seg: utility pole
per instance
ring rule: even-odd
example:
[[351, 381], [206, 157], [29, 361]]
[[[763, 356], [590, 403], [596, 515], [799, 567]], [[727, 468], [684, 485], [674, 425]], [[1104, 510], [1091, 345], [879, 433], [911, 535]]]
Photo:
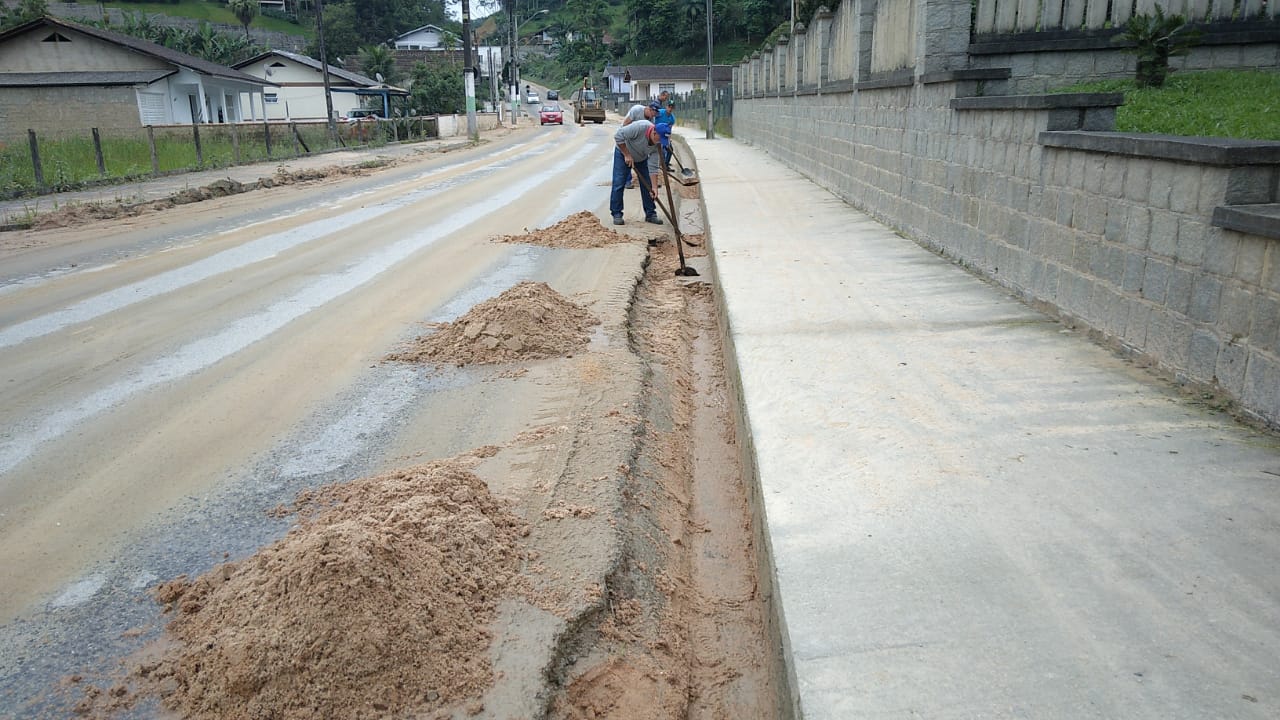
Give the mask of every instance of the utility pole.
[[[334, 117], [327, 58], [325, 48], [323, 21], [323, 0], [317, 0], [316, 5], [317, 38], [319, 51], [327, 115], [327, 122], [332, 141], [338, 142], [338, 135]], [[264, 119], [266, 114], [264, 105]]]
[[511, 122], [514, 127], [518, 114], [518, 107], [517, 103], [518, 93], [518, 81], [516, 68], [517, 64], [516, 60], [517, 40], [515, 27], [516, 15], [516, 0], [508, 0], [510, 13], [508, 27], [511, 51], [509, 73], [511, 84], [511, 97], [512, 107]]
[[479, 142], [479, 136], [476, 112], [475, 83], [475, 74], [472, 59], [472, 51], [471, 24], [469, 6], [469, 0], [462, 0], [463, 47], [464, 59], [464, 80], [466, 103], [468, 136], [472, 142]]
[[713, 9], [712, 0], [706, 0], [707, 48], [706, 115], [706, 139], [714, 139], [713, 95], [714, 89], [713, 64], [713, 32], [712, 13]]

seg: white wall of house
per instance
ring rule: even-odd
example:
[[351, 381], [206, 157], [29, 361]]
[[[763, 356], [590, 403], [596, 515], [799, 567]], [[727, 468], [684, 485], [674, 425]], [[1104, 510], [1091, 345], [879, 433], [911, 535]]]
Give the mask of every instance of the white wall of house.
[[395, 39], [394, 45], [396, 49], [416, 50], [427, 50], [442, 49], [442, 30], [434, 26], [425, 26], [400, 36]]
[[[243, 73], [266, 79], [280, 87], [266, 87], [263, 99], [267, 120], [291, 120], [324, 119], [326, 111], [324, 95], [323, 77], [319, 70], [282, 57], [273, 55], [240, 68]], [[355, 94], [343, 92], [331, 92], [334, 112], [339, 116], [344, 115], [350, 110], [360, 106], [359, 98]], [[352, 84], [331, 74], [330, 87], [354, 87]]]
[[668, 80], [657, 79], [653, 80], [639, 81], [632, 80], [629, 98], [635, 101], [643, 101], [656, 100], [662, 91], [667, 91], [675, 95], [684, 95], [696, 90], [702, 90], [706, 85], [705, 80]]
[[107, 69], [118, 71], [144, 70], [166, 68], [171, 66], [162, 60], [128, 50], [97, 39], [62, 29], [44, 26], [35, 28], [0, 45], [0, 68], [7, 72], [92, 72]]

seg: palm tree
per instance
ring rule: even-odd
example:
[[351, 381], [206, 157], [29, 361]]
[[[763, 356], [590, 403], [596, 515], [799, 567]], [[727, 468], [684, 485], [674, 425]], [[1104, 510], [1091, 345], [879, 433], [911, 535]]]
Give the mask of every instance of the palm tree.
[[380, 73], [386, 83], [394, 84], [398, 79], [394, 62], [394, 56], [386, 45], [379, 44], [363, 47], [358, 50], [358, 61], [362, 72], [369, 77], [377, 77]]
[[253, 19], [259, 15], [259, 5], [258, 0], [228, 0], [228, 7], [233, 13], [244, 28], [246, 40], [249, 38], [249, 26]]

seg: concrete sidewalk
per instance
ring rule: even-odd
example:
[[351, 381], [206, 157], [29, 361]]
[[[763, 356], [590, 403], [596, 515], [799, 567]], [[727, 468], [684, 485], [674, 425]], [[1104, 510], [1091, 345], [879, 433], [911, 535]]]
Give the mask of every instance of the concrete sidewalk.
[[719, 283], [748, 438], [758, 472], [757, 496], [772, 569], [772, 604], [790, 680], [792, 712], [806, 718], [1280, 718], [1280, 444], [1276, 436], [1238, 425], [989, 284], [887, 229], [758, 151], [729, 139], [707, 140], [687, 134], [702, 180], [715, 279]]

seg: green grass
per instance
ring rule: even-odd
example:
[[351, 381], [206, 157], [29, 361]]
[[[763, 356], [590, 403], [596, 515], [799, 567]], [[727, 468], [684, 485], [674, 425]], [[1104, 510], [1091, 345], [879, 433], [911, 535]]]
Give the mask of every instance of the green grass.
[[[91, 184], [116, 182], [150, 176], [152, 172], [151, 151], [145, 132], [124, 136], [104, 136], [101, 140], [106, 176], [99, 173], [92, 140], [89, 136], [58, 139], [39, 138], [40, 163], [46, 188], [57, 192], [85, 187]], [[158, 169], [161, 174], [190, 170], [226, 167], [237, 163], [235, 146], [229, 125], [201, 125], [200, 134], [203, 164], [198, 159], [190, 127], [156, 131], [155, 142]], [[240, 164], [266, 160], [291, 158], [307, 153], [301, 144], [296, 144], [287, 125], [271, 125], [271, 151], [268, 155], [262, 125], [237, 125]], [[27, 142], [0, 144], [0, 197], [17, 197], [40, 193]], [[418, 135], [423, 127], [408, 120], [398, 120], [395, 124], [339, 125], [339, 131], [347, 146], [382, 145], [394, 138], [395, 129], [402, 140]], [[296, 128], [312, 154], [336, 149], [323, 123], [299, 123]]]
[[[167, 15], [241, 27], [239, 21], [226, 5], [200, 0], [175, 3], [127, 3], [105, 2], [105, 7], [133, 13]], [[251, 38], [255, 30], [267, 30], [308, 37], [314, 36], [313, 29], [289, 22], [279, 18], [267, 17], [260, 14], [250, 24], [249, 30]]]
[[1210, 71], [1171, 74], [1164, 87], [1138, 89], [1133, 80], [1114, 80], [1080, 84], [1058, 89], [1052, 92], [1123, 92], [1126, 103], [1117, 109], [1116, 131], [1193, 136], [1201, 136], [1264, 140], [1280, 140], [1280, 71]]

